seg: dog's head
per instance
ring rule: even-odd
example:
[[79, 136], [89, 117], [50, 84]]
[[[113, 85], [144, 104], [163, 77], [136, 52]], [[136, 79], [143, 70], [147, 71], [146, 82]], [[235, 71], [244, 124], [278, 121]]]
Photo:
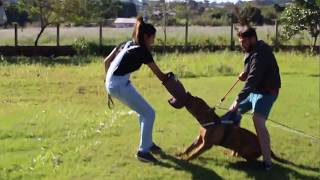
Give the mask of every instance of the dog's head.
[[195, 97], [191, 95], [190, 94], [188, 102], [186, 103], [186, 107], [189, 112], [197, 119], [200, 124], [205, 124], [213, 122], [219, 122], [220, 117], [216, 114], [214, 108], [212, 108], [202, 99], [198, 97]]

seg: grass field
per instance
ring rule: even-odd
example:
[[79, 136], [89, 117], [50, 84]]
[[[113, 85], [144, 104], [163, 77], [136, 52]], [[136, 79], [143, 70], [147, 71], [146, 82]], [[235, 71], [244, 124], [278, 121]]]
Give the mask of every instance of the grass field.
[[[188, 162], [176, 159], [173, 155], [176, 151], [189, 144], [198, 132], [199, 125], [186, 110], [176, 110], [167, 104], [167, 100], [170, 96], [145, 66], [132, 76], [133, 83], [152, 105], [156, 111], [156, 121], [154, 129], [154, 139], [168, 155], [161, 158], [161, 165], [152, 165], [141, 163], [134, 158], [139, 140], [139, 130], [137, 116], [117, 101], [115, 109], [111, 111], [107, 107], [103, 79], [103, 68], [99, 57], [90, 57], [91, 63], [75, 64], [76, 58], [63, 60], [56, 58], [54, 64], [48, 63], [48, 59], [37, 58], [30, 60], [24, 58], [24, 63], [8, 63], [15, 60], [2, 57], [0, 67], [0, 179], [189, 179], [315, 179], [320, 179], [320, 142], [293, 134], [277, 127], [269, 121], [268, 125], [272, 140], [272, 147], [276, 154], [295, 163], [295, 166], [276, 162], [271, 172], [265, 172], [241, 159], [224, 155], [225, 150], [220, 147], [215, 147], [194, 161]], [[282, 74], [282, 87], [280, 95], [269, 118], [316, 136], [320, 137], [319, 72], [319, 58], [305, 54], [285, 53], [276, 54]], [[200, 97], [213, 106], [231, 85], [235, 79], [234, 75], [240, 71], [242, 66], [242, 54], [224, 51], [224, 52], [211, 53], [154, 55], [163, 71], [172, 71], [178, 74], [185, 86], [191, 93]], [[249, 116], [244, 116], [242, 126], [254, 131], [253, 124]], [[222, 106], [228, 106], [242, 86], [238, 85]], [[37, 62], [31, 64], [27, 61]]]
[[[192, 44], [213, 45], [230, 45], [230, 27], [225, 26], [221, 27], [209, 27], [191, 26], [189, 29], [189, 43]], [[61, 28], [60, 37], [60, 45], [71, 45], [75, 39], [83, 37], [89, 42], [99, 44], [99, 27], [75, 27], [69, 28], [65, 27]], [[114, 45], [131, 38], [132, 28], [111, 28], [105, 27], [103, 30], [103, 43], [106, 45]], [[167, 43], [171, 45], [184, 45], [185, 41], [185, 27], [167, 27]], [[19, 45], [33, 45], [37, 34], [41, 30], [38, 28], [27, 28], [18, 30], [18, 37]], [[272, 26], [262, 26], [257, 28], [259, 38], [271, 44], [275, 36], [275, 28]], [[43, 35], [40, 39], [39, 45], [56, 45], [56, 28], [50, 27], [45, 30]], [[0, 45], [14, 45], [14, 29], [0, 29]], [[302, 35], [298, 35], [286, 42], [282, 42], [283, 44], [296, 45], [310, 45], [313, 41], [306, 32]], [[156, 44], [162, 44], [164, 39], [163, 30], [162, 27], [157, 27], [157, 39]], [[234, 30], [234, 37], [236, 37], [236, 33]]]

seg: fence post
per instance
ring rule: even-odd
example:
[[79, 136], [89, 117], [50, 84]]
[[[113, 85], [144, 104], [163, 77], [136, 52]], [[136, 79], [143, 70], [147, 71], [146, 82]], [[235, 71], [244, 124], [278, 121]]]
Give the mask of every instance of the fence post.
[[279, 34], [278, 29], [279, 23], [277, 19], [275, 21], [275, 50], [277, 51], [279, 48]]
[[102, 52], [103, 46], [102, 48], [103, 45], [103, 41], [102, 43], [103, 38], [102, 25], [104, 24], [100, 23], [99, 24], [99, 49], [101, 54]]
[[234, 35], [233, 31], [234, 25], [232, 20], [231, 21], [230, 37], [230, 50], [234, 50], [234, 42], [233, 33]]
[[188, 45], [188, 28], [189, 18], [187, 14], [187, 17], [185, 27], [185, 47], [189, 46]]
[[18, 46], [18, 24], [16, 23], [14, 23], [14, 32], [15, 36], [14, 34], [15, 38], [15, 46]]
[[187, 48], [188, 44], [188, 33], [189, 19], [189, 11], [188, 13], [189, 9], [189, 1], [186, 1], [186, 11], [187, 9], [186, 16], [185, 31], [185, 48]]
[[166, 52], [167, 40], [167, 13], [166, 2], [167, 1], [163, 0], [163, 9], [164, 19], [163, 17], [164, 22], [163, 23], [165, 24], [163, 24], [164, 40], [163, 46], [164, 52]]
[[57, 42], [57, 46], [60, 46], [60, 24], [57, 24], [57, 36], [56, 40]]

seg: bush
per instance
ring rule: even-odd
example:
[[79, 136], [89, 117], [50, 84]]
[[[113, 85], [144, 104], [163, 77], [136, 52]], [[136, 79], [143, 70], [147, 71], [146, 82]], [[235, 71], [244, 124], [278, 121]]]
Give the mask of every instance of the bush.
[[87, 56], [89, 53], [89, 44], [84, 37], [80, 37], [80, 38], [75, 39], [74, 43], [72, 45], [73, 47], [76, 51], [78, 55]]

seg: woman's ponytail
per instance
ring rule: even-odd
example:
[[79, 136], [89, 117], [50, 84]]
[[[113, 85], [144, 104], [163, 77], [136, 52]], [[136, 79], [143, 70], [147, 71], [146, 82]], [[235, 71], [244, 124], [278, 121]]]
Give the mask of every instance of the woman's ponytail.
[[136, 23], [135, 23], [133, 32], [132, 37], [136, 43], [141, 44], [141, 39], [142, 41], [143, 37], [141, 37], [142, 31], [143, 28], [142, 28], [144, 24], [143, 18], [140, 16], [138, 17], [137, 18]]
[[141, 45], [144, 45], [144, 36], [145, 34], [149, 36], [151, 35], [155, 35], [156, 31], [156, 30], [153, 25], [149, 24], [144, 22], [143, 17], [139, 16], [140, 17], [137, 17], [136, 23], [135, 23], [133, 32], [132, 37], [136, 44], [137, 43]]

